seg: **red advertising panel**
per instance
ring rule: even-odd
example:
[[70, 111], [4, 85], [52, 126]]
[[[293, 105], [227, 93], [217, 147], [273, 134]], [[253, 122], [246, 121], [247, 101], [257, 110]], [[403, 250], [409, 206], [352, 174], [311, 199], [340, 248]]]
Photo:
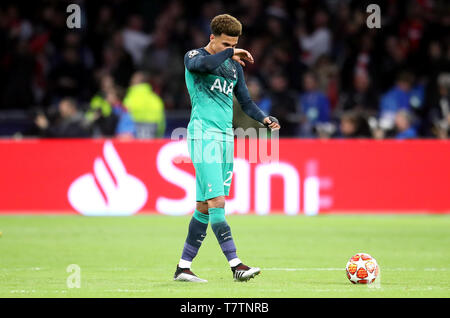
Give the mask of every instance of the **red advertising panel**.
[[[319, 213], [450, 213], [450, 142], [433, 140], [393, 141], [353, 140], [313, 140], [281, 139], [278, 145], [278, 161], [252, 160], [252, 151], [246, 150], [243, 156], [236, 147], [231, 192], [226, 205], [227, 213], [251, 213], [263, 215], [268, 213], [303, 214], [313, 215]], [[194, 169], [188, 157], [186, 141], [159, 140], [127, 141], [102, 139], [84, 140], [46, 140], [0, 141], [0, 213], [77, 213], [87, 215], [131, 215], [137, 213], [159, 213], [171, 215], [183, 215], [193, 211], [195, 204], [195, 184]]]

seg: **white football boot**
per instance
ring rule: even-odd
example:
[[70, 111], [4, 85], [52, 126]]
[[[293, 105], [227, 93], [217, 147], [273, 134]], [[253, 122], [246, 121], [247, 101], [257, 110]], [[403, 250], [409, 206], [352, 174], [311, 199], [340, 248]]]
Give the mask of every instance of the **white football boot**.
[[208, 281], [198, 277], [188, 268], [180, 268], [177, 264], [177, 268], [176, 271], [174, 275], [174, 281], [189, 282], [201, 283], [205, 283]]
[[249, 267], [241, 263], [236, 266], [231, 268], [233, 273], [233, 277], [235, 281], [240, 281], [238, 282], [246, 281], [251, 280], [249, 279], [253, 278], [261, 272], [260, 268], [256, 267]]

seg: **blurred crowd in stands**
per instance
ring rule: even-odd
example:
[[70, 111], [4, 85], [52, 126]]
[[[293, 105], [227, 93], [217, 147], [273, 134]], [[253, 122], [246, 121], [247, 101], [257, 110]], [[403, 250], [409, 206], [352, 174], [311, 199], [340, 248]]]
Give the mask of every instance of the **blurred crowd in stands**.
[[[450, 130], [450, 4], [447, 0], [371, 1], [329, 0], [289, 0], [137, 1], [122, 0], [88, 1], [41, 0], [37, 1], [2, 1], [0, 9], [0, 126], [7, 124], [1, 114], [24, 113], [32, 124], [16, 131], [11, 130], [13, 135], [56, 137], [98, 137], [149, 138], [169, 136], [174, 125], [187, 124], [190, 112], [190, 101], [185, 87], [183, 57], [188, 50], [205, 46], [208, 42], [210, 20], [217, 14], [230, 13], [243, 23], [243, 34], [237, 46], [252, 52], [256, 63], [244, 67], [248, 88], [254, 100], [265, 112], [278, 118], [282, 126], [279, 136], [310, 138], [448, 138]], [[77, 3], [81, 9], [81, 29], [69, 29], [66, 24], [69, 14], [66, 9], [70, 3]], [[367, 16], [366, 7], [372, 3], [379, 4], [381, 11], [381, 28], [369, 28], [366, 23]], [[236, 105], [234, 124], [241, 127], [261, 127], [251, 119], [243, 117]]]

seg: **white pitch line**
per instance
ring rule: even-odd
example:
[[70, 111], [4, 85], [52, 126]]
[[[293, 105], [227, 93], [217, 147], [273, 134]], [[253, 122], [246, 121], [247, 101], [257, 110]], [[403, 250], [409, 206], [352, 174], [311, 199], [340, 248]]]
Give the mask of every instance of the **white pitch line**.
[[154, 292], [154, 290], [150, 290], [146, 289], [142, 290], [123, 289], [115, 289], [111, 290], [104, 290], [107, 292], [118, 292], [131, 293], [148, 292]]
[[[345, 267], [341, 268], [263, 268], [260, 270], [273, 271], [341, 271], [345, 270]], [[420, 270], [427, 271], [449, 271], [449, 269], [447, 268], [419, 268], [421, 269], [413, 268], [383, 268], [380, 270], [385, 271], [422, 271]]]
[[263, 268], [260, 270], [275, 271], [341, 271], [346, 269], [344, 268]]

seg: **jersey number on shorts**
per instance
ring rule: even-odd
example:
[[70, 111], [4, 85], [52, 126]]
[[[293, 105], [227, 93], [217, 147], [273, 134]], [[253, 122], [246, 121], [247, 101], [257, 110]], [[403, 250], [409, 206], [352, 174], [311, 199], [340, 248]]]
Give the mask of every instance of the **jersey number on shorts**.
[[233, 172], [232, 171], [228, 171], [227, 174], [229, 175], [226, 180], [225, 180], [223, 184], [225, 185], [223, 186], [229, 186], [227, 187], [231, 186], [231, 180]]

